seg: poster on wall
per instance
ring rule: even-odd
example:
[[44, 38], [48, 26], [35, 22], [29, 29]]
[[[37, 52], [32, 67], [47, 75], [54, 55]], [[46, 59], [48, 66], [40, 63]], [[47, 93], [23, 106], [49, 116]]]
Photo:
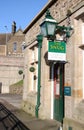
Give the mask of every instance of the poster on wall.
[[59, 61], [66, 61], [66, 42], [64, 41], [49, 41], [48, 44], [48, 60]]

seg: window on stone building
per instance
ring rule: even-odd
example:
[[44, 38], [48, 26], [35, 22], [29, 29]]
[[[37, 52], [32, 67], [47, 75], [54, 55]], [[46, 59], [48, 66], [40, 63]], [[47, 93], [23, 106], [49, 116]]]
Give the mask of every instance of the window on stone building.
[[77, 20], [81, 21], [81, 28], [80, 26], [81, 32], [80, 30], [81, 34], [81, 47], [80, 47], [82, 50], [82, 71], [83, 73], [82, 76], [83, 74], [82, 79], [82, 86], [83, 98], [84, 100], [84, 13], [82, 13], [79, 17], [79, 19]]
[[31, 54], [32, 58], [32, 63], [36, 62], [35, 61], [35, 53], [34, 48], [33, 46]]
[[38, 48], [39, 47], [35, 46], [35, 53], [34, 51], [35, 55], [35, 62], [39, 61], [38, 60]]
[[35, 69], [34, 73], [33, 71], [31, 75], [32, 79], [31, 77], [32, 82], [31, 85], [32, 83], [31, 88], [31, 90], [35, 92], [37, 92], [37, 88], [38, 76], [38, 49], [37, 45], [36, 45], [32, 47], [31, 50], [31, 64]]
[[78, 61], [80, 62], [77, 64], [81, 65], [78, 67], [80, 67], [80, 71], [78, 72], [79, 74], [78, 75], [80, 76], [78, 80], [79, 82], [80, 84], [81, 82], [81, 85], [79, 84], [78, 83], [80, 91], [79, 96], [83, 97], [84, 100], [84, 13], [81, 13], [81, 14], [77, 16], [75, 24], [76, 24], [76, 25], [75, 31], [77, 36], [76, 40], [77, 38], [76, 42], [79, 46], [77, 47], [81, 48], [81, 52], [79, 48], [79, 55], [80, 57]]
[[24, 45], [22, 45], [22, 52], [24, 49]]
[[25, 43], [24, 41], [21, 45], [21, 48], [23, 52], [25, 48]]
[[15, 41], [13, 44], [13, 51], [16, 52], [17, 50], [17, 43]]

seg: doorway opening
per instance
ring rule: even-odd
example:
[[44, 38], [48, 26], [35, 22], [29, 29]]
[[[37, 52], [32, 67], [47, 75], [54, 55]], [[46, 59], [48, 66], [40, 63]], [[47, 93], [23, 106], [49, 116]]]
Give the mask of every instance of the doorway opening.
[[58, 121], [62, 122], [63, 121], [64, 113], [64, 64], [62, 63], [56, 63], [54, 66], [54, 119], [56, 119]]

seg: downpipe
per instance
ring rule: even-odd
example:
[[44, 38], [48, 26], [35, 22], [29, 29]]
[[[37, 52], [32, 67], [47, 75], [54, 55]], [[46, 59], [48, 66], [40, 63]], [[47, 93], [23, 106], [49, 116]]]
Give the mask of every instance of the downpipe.
[[38, 45], [38, 82], [37, 87], [38, 91], [37, 92], [37, 105], [35, 107], [35, 114], [38, 119], [39, 116], [39, 108], [41, 103], [40, 102], [40, 95], [41, 81], [41, 52], [42, 44], [43, 36], [42, 35], [38, 35], [37, 37]]

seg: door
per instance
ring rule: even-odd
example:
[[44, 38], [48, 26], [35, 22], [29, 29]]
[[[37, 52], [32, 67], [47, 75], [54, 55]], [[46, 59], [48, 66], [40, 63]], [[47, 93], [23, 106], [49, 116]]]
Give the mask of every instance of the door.
[[54, 66], [54, 119], [55, 119], [61, 122], [63, 121], [64, 113], [64, 94], [63, 90], [64, 86], [63, 88], [64, 84], [64, 65], [61, 63], [56, 63]]

